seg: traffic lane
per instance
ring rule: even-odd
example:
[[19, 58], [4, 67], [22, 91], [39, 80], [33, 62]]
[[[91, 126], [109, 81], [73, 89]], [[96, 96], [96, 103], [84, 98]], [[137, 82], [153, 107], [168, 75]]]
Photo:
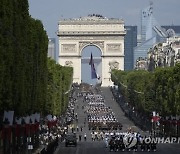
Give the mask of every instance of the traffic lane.
[[[106, 154], [121, 153], [121, 151], [116, 152], [114, 151], [110, 151], [108, 147], [107, 149], [105, 146], [105, 143], [102, 141], [94, 141], [86, 142], [82, 141], [84, 142], [78, 142], [77, 147], [69, 146], [70, 147], [65, 147], [65, 142], [61, 143], [59, 149], [55, 154]], [[180, 146], [177, 144], [158, 144], [157, 146], [157, 150], [156, 152], [140, 151], [140, 149], [139, 147], [137, 152], [127, 150], [122, 153], [127, 154], [135, 154], [133, 153], [140, 154], [148, 154], [152, 153], [159, 154], [168, 154], [172, 153], [175, 154], [179, 154], [180, 152]]]
[[115, 116], [119, 122], [123, 125], [122, 130], [123, 131], [128, 131], [126, 130], [130, 127], [133, 127], [133, 131], [134, 130], [138, 132], [142, 133], [142, 130], [138, 128], [138, 127], [134, 125], [134, 123], [125, 116], [124, 113], [119, 105], [114, 99], [114, 97], [109, 87], [101, 87], [101, 92], [102, 96], [105, 98], [105, 104], [110, 107], [115, 114]]
[[157, 149], [159, 154], [171, 154], [169, 153], [176, 154], [180, 154], [180, 144], [171, 144], [165, 143], [167, 144], [163, 143], [162, 144], [158, 144], [158, 145]]
[[67, 146], [65, 146], [65, 142], [61, 142], [58, 147], [59, 148], [55, 150], [57, 151], [53, 154], [76, 154], [77, 148], [78, 147], [72, 146], [65, 147]]
[[[87, 106], [87, 102], [83, 102], [83, 97], [79, 97], [81, 98], [78, 98], [76, 104], [75, 111], [77, 114], [78, 118], [78, 122], [76, 122], [74, 121], [75, 126], [78, 126], [79, 130], [80, 131], [76, 131], [77, 135], [77, 137], [78, 137], [80, 133], [82, 137], [82, 141], [84, 136], [85, 132], [87, 136], [87, 141], [90, 141], [91, 139], [91, 133], [90, 135], [91, 131], [89, 129], [88, 124], [87, 115], [88, 114], [84, 113], [85, 110], [85, 106]], [[82, 130], [81, 132], [81, 128], [82, 126]], [[83, 109], [82, 107], [83, 105]]]
[[[81, 133], [82, 135], [82, 141], [80, 142], [78, 142], [77, 147], [65, 147], [65, 143], [64, 142], [60, 144], [58, 151], [55, 153], [58, 154], [100, 154], [121, 153], [120, 151], [118, 152], [110, 152], [108, 147], [107, 149], [103, 141], [92, 142], [91, 139], [90, 131], [88, 129], [87, 124], [87, 122], [85, 127], [83, 127], [83, 132], [77, 132], [77, 134]], [[116, 116], [119, 115], [118, 117], [119, 119], [122, 123], [124, 127], [124, 129], [125, 131], [129, 124], [131, 126], [133, 125], [131, 121], [124, 116], [124, 114], [119, 106], [111, 97], [112, 96], [110, 90], [105, 89], [107, 90], [103, 90], [106, 97], [106, 101], [105, 104], [108, 104], [112, 108], [115, 113]], [[122, 152], [125, 153], [130, 154], [135, 153], [139, 154], [146, 153], [169, 154], [169, 153], [178, 154], [180, 153], [179, 145], [172, 144], [174, 145], [168, 144], [159, 144], [157, 147], [157, 152], [141, 152], [139, 148], [138, 152], [128, 151]], [[84, 110], [81, 107], [87, 103], [85, 102], [83, 102], [83, 98], [81, 97], [82, 98], [78, 98], [76, 104], [78, 104], [79, 108], [75, 107], [75, 111], [76, 111], [79, 117], [78, 124], [80, 126], [84, 124], [84, 119], [86, 116], [86, 114], [84, 114]], [[86, 132], [87, 134], [87, 140], [85, 143], [83, 139], [83, 134]]]
[[100, 154], [104, 154], [108, 153], [108, 151], [105, 147], [105, 146], [104, 142], [87, 142], [83, 141], [85, 142], [79, 142], [77, 143], [77, 147], [71, 146], [65, 147], [65, 143], [64, 142], [60, 144], [58, 150], [57, 149], [55, 154], [95, 154], [93, 153]]

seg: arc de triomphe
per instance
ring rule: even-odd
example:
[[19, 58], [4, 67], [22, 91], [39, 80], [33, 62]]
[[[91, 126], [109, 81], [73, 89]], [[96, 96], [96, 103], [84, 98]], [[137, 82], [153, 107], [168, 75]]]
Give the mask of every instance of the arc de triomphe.
[[90, 16], [86, 17], [73, 19], [64, 19], [59, 21], [58, 26], [59, 46], [59, 64], [63, 66], [73, 66], [73, 82], [81, 83], [81, 53], [84, 48], [90, 45], [93, 45], [99, 48], [102, 53], [102, 77], [101, 75], [102, 86], [107, 86], [112, 85], [111, 77], [110, 73], [111, 69], [117, 69], [124, 70], [124, 37], [126, 33], [124, 27], [124, 22], [122, 19], [118, 19], [110, 18], [110, 19], [100, 16]]

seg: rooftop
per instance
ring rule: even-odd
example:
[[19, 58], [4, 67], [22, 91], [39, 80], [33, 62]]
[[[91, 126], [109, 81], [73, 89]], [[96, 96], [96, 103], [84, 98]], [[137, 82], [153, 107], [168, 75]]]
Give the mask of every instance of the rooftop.
[[104, 23], [115, 23], [113, 24], [118, 23], [118, 24], [120, 23], [124, 24], [124, 20], [123, 19], [113, 18], [108, 18], [98, 14], [91, 14], [89, 15], [84, 17], [76, 18], [63, 19], [59, 21], [59, 24], [66, 24], [70, 23], [73, 24], [77, 24], [82, 23], [80, 24], [96, 23], [97, 25], [97, 22], [101, 24]]

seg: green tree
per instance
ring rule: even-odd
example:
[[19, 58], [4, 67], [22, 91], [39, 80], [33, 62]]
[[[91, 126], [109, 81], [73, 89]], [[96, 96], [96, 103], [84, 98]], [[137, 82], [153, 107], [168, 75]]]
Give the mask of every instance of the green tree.
[[174, 115], [180, 115], [180, 64], [176, 64], [176, 67], [156, 68], [154, 72], [140, 71], [131, 71], [127, 72], [125, 71], [113, 70], [112, 73], [111, 78], [114, 83], [119, 86], [119, 89], [126, 99], [127, 102], [134, 107], [138, 111], [148, 115], [154, 111], [155, 111], [159, 112], [161, 116]]

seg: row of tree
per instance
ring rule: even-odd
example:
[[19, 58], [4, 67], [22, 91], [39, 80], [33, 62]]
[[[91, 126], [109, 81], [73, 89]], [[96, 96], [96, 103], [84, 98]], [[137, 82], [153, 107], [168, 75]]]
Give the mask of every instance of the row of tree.
[[[30, 114], [34, 112], [49, 113], [59, 114], [64, 111], [66, 105], [67, 97], [61, 96], [69, 87], [72, 75], [72, 71], [73, 70], [69, 71], [70, 68], [65, 68], [58, 65], [51, 61], [47, 61], [48, 37], [40, 20], [36, 20], [32, 18], [29, 14], [29, 9], [28, 0], [0, 0], [0, 113], [3, 113], [4, 110], [14, 110], [16, 115], [22, 116], [28, 113]], [[58, 103], [62, 103], [62, 108], [60, 109], [56, 108]], [[56, 88], [52, 89], [52, 84]], [[49, 91], [53, 89], [53, 92]]]
[[128, 103], [136, 110], [139, 112], [143, 112], [144, 114], [151, 115], [149, 114], [153, 112], [151, 111], [156, 111], [160, 113], [161, 116], [165, 116], [174, 115], [172, 116], [180, 115], [180, 64], [175, 64], [177, 65], [173, 67], [157, 68], [154, 72], [150, 72], [141, 70], [127, 71], [113, 70], [112, 73], [111, 77], [113, 82], [117, 85], [118, 85], [120, 91], [125, 98]]
[[52, 59], [48, 59], [48, 73], [47, 98], [46, 102], [47, 102], [45, 109], [46, 113], [51, 113], [55, 115], [59, 115], [64, 113], [65, 112], [68, 105], [69, 91], [71, 87], [72, 81], [72, 77], [73, 71], [72, 67], [68, 67], [62, 66], [58, 64], [53, 60]]

